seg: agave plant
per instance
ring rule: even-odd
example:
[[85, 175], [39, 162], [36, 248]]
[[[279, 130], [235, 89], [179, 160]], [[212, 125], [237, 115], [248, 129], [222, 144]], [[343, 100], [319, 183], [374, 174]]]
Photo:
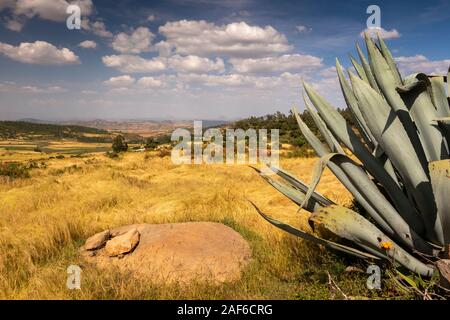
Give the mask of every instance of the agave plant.
[[[344, 98], [354, 117], [354, 126], [347, 122], [334, 107], [307, 83], [303, 82], [305, 106], [313, 118], [326, 144], [322, 143], [305, 124], [294, 107], [293, 111], [301, 131], [308, 142], [320, 158], [315, 167], [310, 186], [280, 168], [269, 167], [279, 179], [274, 179], [263, 170], [258, 172], [267, 182], [302, 208], [301, 212], [309, 214], [309, 221], [314, 232], [319, 225], [341, 238], [351, 241], [349, 246], [326, 239], [315, 233], [305, 232], [272, 218], [255, 208], [270, 223], [294, 235], [364, 259], [387, 260], [424, 276], [431, 276], [436, 269], [435, 262], [443, 257], [444, 249], [450, 245], [450, 188], [450, 165], [449, 154], [450, 132], [450, 73], [444, 76], [417, 74], [402, 77], [389, 50], [381, 37], [376, 41], [366, 35], [365, 40], [368, 57], [357, 47], [360, 62], [351, 57], [354, 70], [348, 69], [348, 80], [341, 65], [336, 59], [337, 73]], [[329, 168], [349, 191], [364, 210], [362, 214], [338, 205], [315, 190], [325, 166]]]

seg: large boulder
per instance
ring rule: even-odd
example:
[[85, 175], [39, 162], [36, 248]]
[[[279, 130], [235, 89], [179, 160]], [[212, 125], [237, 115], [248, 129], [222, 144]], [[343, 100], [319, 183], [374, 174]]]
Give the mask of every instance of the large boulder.
[[[114, 266], [120, 270], [140, 278], [146, 278], [155, 282], [166, 283], [188, 283], [194, 281], [206, 281], [216, 283], [235, 281], [240, 278], [242, 269], [250, 261], [251, 251], [247, 241], [238, 233], [232, 229], [220, 223], [204, 222], [191, 222], [189, 223], [157, 224], [140, 224], [125, 226], [114, 229], [110, 232], [112, 239], [108, 241], [105, 247], [101, 247], [93, 253], [82, 248], [82, 256], [89, 262], [94, 264], [99, 268], [106, 269]], [[137, 233], [139, 236], [137, 245], [127, 252], [114, 251], [114, 256], [110, 250], [111, 244], [122, 243], [123, 235], [128, 239], [134, 238]]]

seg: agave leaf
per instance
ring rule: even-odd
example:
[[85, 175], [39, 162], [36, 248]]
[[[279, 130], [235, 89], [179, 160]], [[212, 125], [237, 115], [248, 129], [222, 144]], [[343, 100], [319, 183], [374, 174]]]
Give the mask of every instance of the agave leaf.
[[422, 167], [424, 171], [427, 171], [427, 159], [426, 157], [414, 124], [404, 103], [396, 89], [397, 86], [401, 86], [402, 84], [396, 80], [394, 74], [383, 56], [370, 38], [366, 35], [365, 39], [370, 61], [374, 76], [379, 86], [384, 97], [390, 106], [396, 113], [404, 127], [419, 159]]
[[319, 182], [325, 167], [333, 164], [339, 167], [346, 174], [352, 185], [358, 191], [355, 197], [359, 202], [361, 195], [364, 199], [362, 205], [366, 207], [369, 214], [382, 229], [390, 236], [394, 238], [410, 248], [415, 249], [427, 255], [432, 255], [435, 253], [430, 245], [420, 237], [417, 231], [423, 232], [423, 223], [417, 213], [412, 214], [410, 212], [399, 214], [391, 204], [384, 196], [377, 187], [360, 166], [355, 163], [352, 159], [345, 155], [339, 154], [328, 154], [320, 159], [316, 164], [313, 170], [312, 181], [308, 191], [303, 202], [306, 204], [310, 196], [317, 186]]
[[312, 132], [306, 125], [301, 118], [298, 113], [297, 109], [293, 106], [292, 110], [295, 116], [300, 129], [302, 133], [305, 137], [308, 142], [314, 150], [319, 156], [322, 156], [330, 152]]
[[356, 98], [353, 93], [349, 85], [346, 80], [342, 71], [342, 67], [338, 59], [336, 59], [336, 67], [341, 88], [347, 105], [350, 109], [355, 117], [358, 130], [366, 143], [369, 149], [373, 151], [376, 142], [371, 134], [369, 129], [363, 118], [358, 105]]
[[402, 79], [399, 71], [396, 64], [390, 51], [386, 45], [382, 37], [381, 37], [379, 31], [377, 34], [378, 40], [380, 44], [381, 51], [392, 72], [394, 77], [396, 81], [400, 84], [402, 83]]
[[425, 74], [415, 74], [405, 78], [405, 86], [398, 87], [397, 89], [406, 106], [409, 110], [412, 117], [420, 134], [419, 137], [422, 142], [427, 159], [434, 161], [446, 158], [448, 158], [448, 151], [437, 123], [434, 119], [436, 118], [436, 110], [434, 105], [428, 92], [428, 88], [431, 84], [428, 78]]
[[326, 126], [326, 125], [317, 113], [309, 104], [303, 92], [303, 97], [305, 105], [314, 122], [318, 128], [328, 145], [330, 149], [333, 153], [340, 153], [344, 154], [345, 152], [344, 151], [337, 140], [335, 139], [333, 135]]
[[434, 268], [423, 263], [411, 255], [399, 246], [382, 232], [374, 225], [357, 213], [347, 208], [333, 205], [333, 206], [323, 208], [313, 213], [310, 219], [314, 222], [321, 224], [326, 228], [337, 235], [361, 245], [367, 246], [393, 259], [410, 270], [424, 276], [430, 276], [434, 273]]
[[350, 55], [350, 57], [352, 64], [358, 75], [362, 80], [368, 83], [369, 83], [367, 76], [365, 73], [364, 69], [357, 61], [354, 57]]
[[307, 233], [289, 225], [277, 220], [270, 217], [262, 212], [253, 202], [249, 201], [260, 215], [267, 221], [277, 227], [291, 234], [304, 239], [326, 247], [346, 253], [360, 258], [367, 259], [373, 259], [377, 260], [380, 259], [376, 256], [359, 250], [351, 247], [340, 244], [324, 239], [315, 236], [309, 233]]
[[[371, 154], [371, 153], [363, 144], [352, 130], [351, 126], [345, 120], [331, 105], [306, 83], [304, 83], [304, 87], [310, 99], [332, 132], [346, 147], [350, 149], [357, 158], [363, 163], [365, 168], [377, 181], [381, 183], [385, 190], [396, 206], [399, 212], [413, 212], [411, 205], [397, 183], [383, 167], [381, 162]], [[372, 119], [365, 119], [371, 130], [369, 123]], [[368, 84], [364, 84], [373, 91]], [[361, 104], [360, 98], [356, 95]], [[358, 78], [359, 81], [364, 82]], [[319, 156], [325, 155], [325, 153]], [[376, 138], [378, 137], [374, 134]]]
[[[286, 171], [283, 170], [272, 166], [273, 167], [269, 167], [272, 171], [280, 177], [289, 184], [298, 190], [305, 196], [308, 190], [308, 186], [303, 182]], [[321, 205], [323, 206], [327, 206], [335, 203], [318, 192], [314, 192], [312, 196], [312, 199], [317, 202]], [[298, 204], [300, 205], [302, 201]]]
[[443, 77], [434, 77], [430, 78], [432, 93], [433, 104], [434, 104], [437, 110], [437, 117], [449, 117], [450, 115], [449, 103], [446, 96], [444, 81]]
[[[305, 199], [305, 194], [295, 188], [287, 186], [276, 181], [267, 176], [260, 172], [261, 177], [281, 193], [298, 205], [303, 204]], [[307, 211], [312, 212], [322, 207], [323, 207], [320, 203], [314, 200], [314, 198], [310, 198], [305, 202], [304, 207]]]
[[444, 237], [444, 242], [446, 245], [450, 244], [450, 203], [449, 199], [450, 191], [450, 160], [441, 160], [439, 161], [431, 162], [429, 165], [430, 171], [431, 181], [437, 207], [437, 212], [440, 218], [442, 225]]
[[368, 80], [368, 82], [373, 89], [379, 92], [380, 92], [380, 89], [378, 85], [372, 72], [371, 68], [362, 51], [358, 43], [356, 43], [356, 48], [364, 70]]
[[[395, 238], [396, 232], [386, 221], [391, 221], [392, 225], [399, 226], [400, 233], [396, 235], [401, 239], [407, 238], [407, 245], [412, 247], [411, 241], [417, 243], [418, 250], [424, 253], [431, 255], [430, 248], [422, 239], [411, 230], [411, 236], [408, 236], [408, 227], [397, 217], [399, 214], [392, 206], [361, 167], [355, 163], [348, 157], [340, 157], [336, 156], [331, 158], [333, 160], [327, 164], [329, 168], [368, 213], [379, 225], [383, 230]], [[419, 234], [423, 234], [423, 224], [416, 211], [411, 205], [403, 194], [403, 203], [399, 203], [406, 209], [401, 210], [409, 226]], [[302, 120], [294, 107], [293, 111], [299, 125], [300, 129], [307, 140], [312, 146], [321, 146], [320, 142], [314, 135]], [[326, 157], [328, 154], [324, 148], [315, 150], [320, 157]], [[384, 219], [381, 215], [392, 216]], [[308, 189], [304, 189], [305, 194]], [[402, 243], [406, 240], [400, 240]]]
[[424, 219], [428, 236], [431, 241], [435, 241], [438, 245], [443, 245], [443, 237], [439, 219], [436, 215], [436, 211], [430, 182], [427, 174], [422, 168], [420, 161], [402, 124], [394, 112], [381, 97], [378, 93], [365, 83], [355, 76], [351, 74], [351, 78], [355, 94], [360, 102], [361, 111], [377, 140], [405, 182], [406, 186], [414, 197], [416, 203]]

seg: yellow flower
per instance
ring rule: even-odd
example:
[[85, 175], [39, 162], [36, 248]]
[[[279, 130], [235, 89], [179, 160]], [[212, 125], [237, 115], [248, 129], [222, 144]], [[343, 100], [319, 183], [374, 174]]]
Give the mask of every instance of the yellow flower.
[[388, 250], [393, 248], [393, 243], [388, 241], [384, 241], [386, 242], [381, 242], [380, 245], [381, 248], [384, 249]]

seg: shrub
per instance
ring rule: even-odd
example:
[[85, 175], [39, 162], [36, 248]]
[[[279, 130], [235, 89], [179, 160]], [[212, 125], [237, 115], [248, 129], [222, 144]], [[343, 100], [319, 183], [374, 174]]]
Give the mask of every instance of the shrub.
[[13, 178], [29, 178], [30, 176], [29, 171], [31, 170], [24, 165], [19, 163], [9, 162], [11, 163], [0, 163], [0, 176], [7, 176]]
[[126, 152], [128, 149], [128, 145], [125, 139], [122, 135], [117, 135], [113, 140], [112, 148], [115, 153]]

